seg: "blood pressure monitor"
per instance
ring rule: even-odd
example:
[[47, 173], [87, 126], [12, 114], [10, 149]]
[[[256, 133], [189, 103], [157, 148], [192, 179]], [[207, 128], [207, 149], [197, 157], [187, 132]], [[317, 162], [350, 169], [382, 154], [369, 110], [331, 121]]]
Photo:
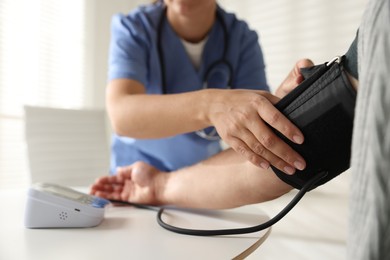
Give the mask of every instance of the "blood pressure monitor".
[[110, 203], [108, 200], [104, 199], [77, 191], [70, 188], [54, 184], [44, 183], [39, 183], [31, 186], [28, 192], [28, 196], [25, 214], [25, 226], [28, 228], [42, 228], [87, 227], [92, 227], [100, 224], [104, 217], [105, 206]]

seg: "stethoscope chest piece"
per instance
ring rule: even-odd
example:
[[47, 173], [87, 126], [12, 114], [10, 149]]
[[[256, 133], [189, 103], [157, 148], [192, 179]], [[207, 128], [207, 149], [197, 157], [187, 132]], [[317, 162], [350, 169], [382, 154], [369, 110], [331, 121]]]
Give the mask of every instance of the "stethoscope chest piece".
[[213, 63], [208, 69], [205, 73], [204, 78], [204, 83], [203, 88], [207, 88], [209, 87], [213, 88], [230, 89], [231, 87], [232, 81], [231, 83], [232, 78], [231, 76], [233, 73], [233, 69], [230, 63], [226, 60], [224, 58]]

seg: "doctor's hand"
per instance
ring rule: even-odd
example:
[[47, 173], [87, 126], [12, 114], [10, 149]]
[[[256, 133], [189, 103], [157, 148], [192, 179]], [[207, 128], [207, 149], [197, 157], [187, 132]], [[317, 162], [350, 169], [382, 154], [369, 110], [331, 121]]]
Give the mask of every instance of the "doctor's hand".
[[311, 67], [315, 65], [314, 64], [310, 59], [302, 59], [298, 61], [297, 61], [295, 65], [286, 78], [281, 84], [276, 91], [274, 94], [280, 98], [282, 98], [290, 92], [296, 87], [303, 81], [303, 77], [300, 71], [301, 68]]
[[304, 170], [305, 164], [304, 159], [274, 133], [269, 125], [276, 129], [292, 141], [299, 144], [303, 143], [304, 137], [300, 130], [295, 126], [273, 105], [281, 99], [265, 91], [241, 90], [218, 90], [221, 91], [214, 102], [210, 104], [209, 120], [216, 128], [219, 135], [228, 145], [255, 165], [263, 168], [268, 169], [271, 164], [282, 171], [288, 174], [294, 174], [296, 169]]
[[282, 97], [302, 82], [303, 78], [298, 68], [310, 66], [314, 63], [307, 59], [298, 61], [288, 76], [281, 85], [277, 91], [278, 97], [264, 91], [234, 90], [229, 90], [223, 91], [217, 95], [217, 99], [210, 104], [209, 120], [214, 125], [222, 139], [236, 151], [244, 156], [252, 163], [265, 169], [269, 168], [270, 164], [282, 171], [288, 174], [294, 174], [296, 169], [303, 170], [306, 166], [305, 160], [287, 144], [278, 137], [271, 129], [269, 125], [277, 130], [293, 142], [299, 144], [303, 143], [304, 137], [301, 131], [293, 124], [278, 110], [274, 106]]

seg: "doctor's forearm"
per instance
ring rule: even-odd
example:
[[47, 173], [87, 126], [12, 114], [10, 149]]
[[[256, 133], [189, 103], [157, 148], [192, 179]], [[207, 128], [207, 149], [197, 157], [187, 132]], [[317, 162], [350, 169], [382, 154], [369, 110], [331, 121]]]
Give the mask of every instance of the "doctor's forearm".
[[138, 91], [130, 91], [134, 87], [126, 85], [120, 80], [110, 83], [107, 92], [107, 107], [111, 123], [116, 133], [120, 135], [138, 138], [160, 138], [193, 131], [204, 128], [211, 125], [207, 121], [206, 112], [209, 106], [208, 95], [207, 91], [197, 91], [177, 94], [161, 95], [155, 95], [145, 94], [142, 90]]
[[266, 170], [260, 169], [232, 150], [229, 149], [199, 164], [160, 176], [164, 179], [160, 184], [162, 188], [158, 191], [160, 204], [172, 204], [184, 207], [201, 208], [231, 208], [249, 204], [258, 203], [274, 199], [286, 193], [293, 188], [280, 180], [270, 169]]

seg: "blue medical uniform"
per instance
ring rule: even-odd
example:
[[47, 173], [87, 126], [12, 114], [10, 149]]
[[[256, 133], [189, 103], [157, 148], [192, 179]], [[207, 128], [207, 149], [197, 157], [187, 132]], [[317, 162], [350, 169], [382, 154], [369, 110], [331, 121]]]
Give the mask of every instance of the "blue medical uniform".
[[[200, 68], [196, 70], [186, 52], [180, 39], [169, 24], [166, 17], [161, 29], [161, 39], [157, 42], [157, 37], [160, 18], [163, 13], [164, 7], [162, 3], [158, 3], [139, 7], [127, 15], [118, 14], [113, 17], [112, 21], [109, 66], [109, 80], [124, 78], [136, 80], [142, 83], [146, 88], [147, 94], [163, 94], [158, 48], [158, 42], [160, 42], [164, 61], [167, 93], [180, 93], [202, 89], [205, 74], [212, 63], [223, 58], [225, 43], [223, 29], [221, 22], [216, 21], [211, 30], [204, 48]], [[187, 133], [168, 138], [143, 140], [120, 136], [113, 134], [112, 141], [111, 173], [115, 173], [116, 167], [132, 164], [136, 161], [144, 161], [164, 171], [170, 171], [197, 163], [221, 151], [219, 140], [208, 141], [194, 133]], [[269, 90], [266, 81], [263, 56], [258, 41], [257, 33], [250, 30], [245, 22], [239, 20], [232, 14], [225, 12], [222, 8], [217, 7], [228, 30], [229, 47], [227, 51], [227, 59], [233, 68], [231, 88], [240, 88]], [[226, 65], [220, 63], [211, 71], [207, 80], [209, 87], [226, 89], [229, 78], [229, 71]]]

